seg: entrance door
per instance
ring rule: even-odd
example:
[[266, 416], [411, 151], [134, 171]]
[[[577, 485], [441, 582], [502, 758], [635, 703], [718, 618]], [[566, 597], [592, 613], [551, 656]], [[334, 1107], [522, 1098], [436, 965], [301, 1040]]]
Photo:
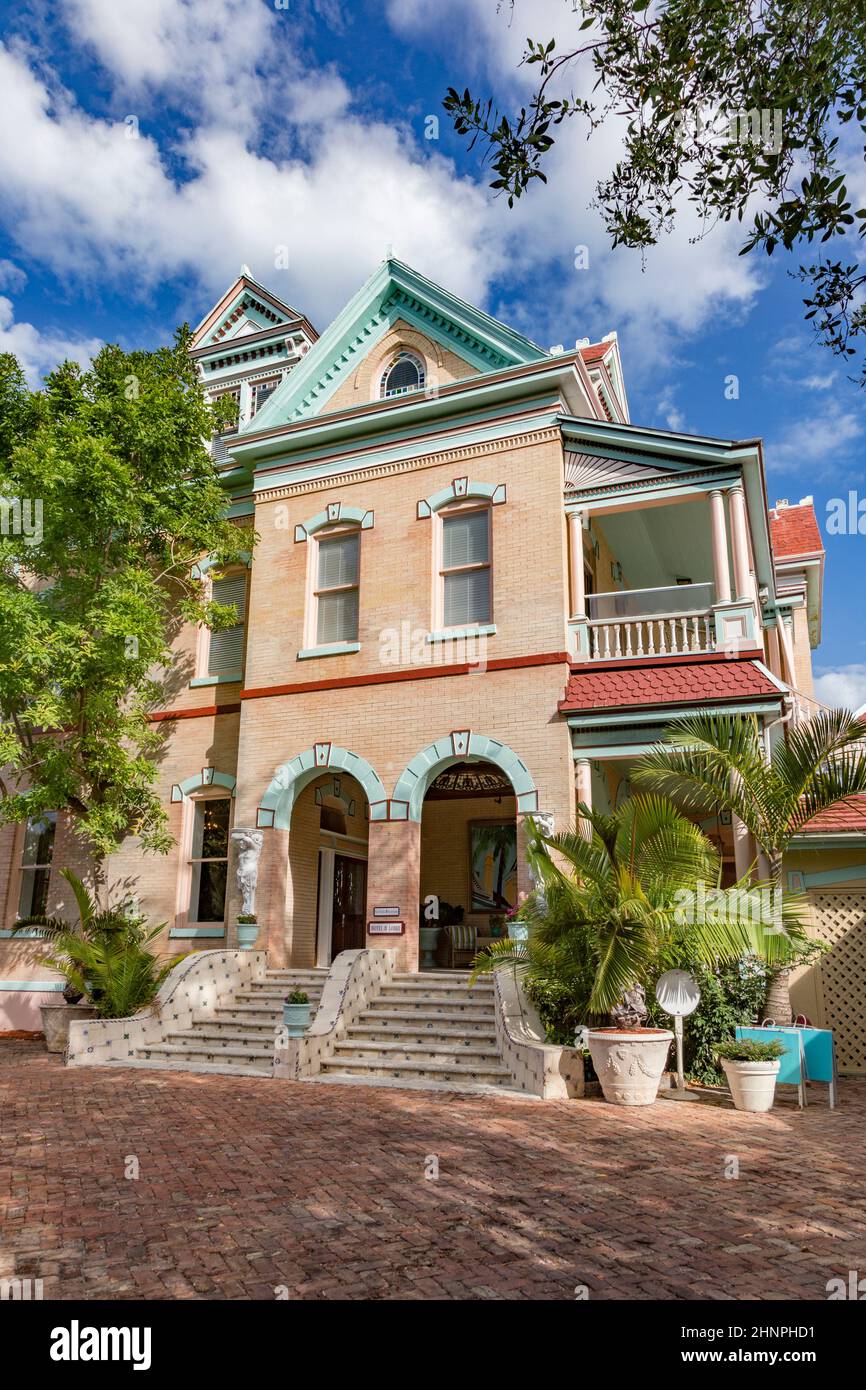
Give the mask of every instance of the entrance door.
[[366, 861], [342, 855], [334, 855], [334, 875], [331, 959], [344, 950], [364, 948], [365, 944], [366, 873], [367, 869]]

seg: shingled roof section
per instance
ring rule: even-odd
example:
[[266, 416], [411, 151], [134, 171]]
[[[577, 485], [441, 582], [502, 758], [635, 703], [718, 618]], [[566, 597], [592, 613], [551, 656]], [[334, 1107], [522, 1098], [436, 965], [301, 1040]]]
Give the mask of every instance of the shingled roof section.
[[777, 560], [823, 553], [824, 549], [820, 531], [812, 502], [808, 500], [795, 506], [776, 507], [769, 511], [772, 547]]
[[805, 825], [801, 831], [806, 834], [819, 833], [857, 833], [866, 835], [866, 795], [861, 795], [849, 802], [835, 805], [820, 813]]
[[687, 662], [663, 661], [653, 665], [597, 667], [592, 662], [572, 670], [564, 698], [559, 704], [560, 713], [661, 706], [706, 705], [764, 699], [781, 700], [782, 692], [752, 659], [724, 659]]

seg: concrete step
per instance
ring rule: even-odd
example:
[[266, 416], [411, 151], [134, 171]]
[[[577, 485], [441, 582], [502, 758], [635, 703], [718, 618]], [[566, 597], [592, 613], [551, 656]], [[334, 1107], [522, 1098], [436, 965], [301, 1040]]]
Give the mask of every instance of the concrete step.
[[[254, 985], [248, 988], [237, 990], [233, 996], [233, 1002], [254, 1003], [266, 1002], [281, 1006], [287, 995], [293, 991], [285, 987], [281, 988]], [[303, 987], [308, 996], [311, 1003], [317, 1003], [321, 996], [321, 990], [317, 988], [309, 988]]]
[[473, 996], [464, 992], [428, 991], [405, 994], [396, 991], [388, 992], [383, 990], [374, 1002], [384, 1007], [391, 1008], [396, 1007], [407, 1010], [423, 1007], [441, 1007], [453, 1010], [486, 1010], [493, 1017], [493, 1003], [484, 997]]
[[260, 1066], [264, 1063], [272, 1063], [274, 1055], [274, 1046], [266, 1047], [260, 1046], [240, 1047], [236, 1045], [221, 1046], [208, 1043], [186, 1041], [182, 1043], [164, 1043], [152, 1044], [146, 1048], [135, 1049], [137, 1056], [169, 1060], [190, 1059], [213, 1062], [224, 1060], [251, 1062], [255, 1061]]
[[352, 1059], [341, 1056], [329, 1059], [322, 1063], [322, 1070], [327, 1074], [366, 1075], [437, 1081], [470, 1081], [491, 1084], [504, 1084], [511, 1081], [510, 1072], [499, 1062], [485, 1062], [481, 1060], [465, 1063], [432, 1061], [428, 1059], [413, 1061], [389, 1061], [385, 1063], [378, 1063], [370, 1059]]
[[471, 988], [467, 979], [448, 975], [436, 975], [426, 972], [420, 975], [395, 975], [382, 987], [385, 992], [399, 991], [409, 993], [432, 991], [446, 991], [481, 995], [486, 994], [493, 994], [493, 981], [488, 979], [479, 979]]
[[239, 1046], [245, 1049], [252, 1047], [260, 1051], [269, 1049], [272, 1056], [275, 1039], [275, 1030], [268, 1031], [256, 1029], [226, 1029], [214, 1028], [204, 1025], [189, 1031], [171, 1031], [166, 1034], [165, 1041], [169, 1043], [198, 1048], [200, 1046], [223, 1049], [227, 1047]]
[[452, 1019], [467, 1017], [485, 1018], [491, 1023], [495, 1017], [493, 1009], [474, 1000], [460, 998], [450, 999], [418, 997], [410, 999], [405, 999], [398, 996], [385, 996], [381, 995], [369, 1002], [369, 1009], [410, 1017], [416, 1014], [422, 1014]]
[[438, 1025], [458, 1024], [464, 1029], [490, 1029], [493, 1023], [491, 1012], [478, 1010], [452, 1010], [442, 1007], [434, 1009], [420, 1006], [401, 1009], [395, 1007], [390, 1003], [386, 1006], [384, 1002], [374, 1001], [361, 1015], [359, 1021], [370, 1024], [378, 1024], [383, 1021], [391, 1021], [402, 1024], [429, 1025], [435, 1029]]
[[442, 1023], [439, 1019], [419, 1024], [413, 1019], [400, 1018], [374, 1022], [361, 1022], [354, 1024], [351, 1030], [351, 1036], [386, 1041], [403, 1039], [421, 1043], [435, 1039], [463, 1040], [469, 1038], [473, 1042], [487, 1042], [496, 1046], [496, 1031], [491, 1021], [488, 1028], [480, 1024], [468, 1031], [463, 1023]]
[[390, 1065], [392, 1061], [420, 1061], [427, 1060], [438, 1063], [461, 1064], [465, 1062], [475, 1062], [500, 1064], [499, 1052], [495, 1046], [467, 1042], [461, 1043], [450, 1040], [429, 1039], [420, 1043], [401, 1041], [386, 1041], [357, 1038], [353, 1032], [348, 1039], [335, 1044], [334, 1057], [347, 1058], [359, 1061], [372, 1061], [384, 1066]]
[[102, 1066], [154, 1071], [188, 1072], [198, 1074], [226, 1075], [240, 1078], [273, 1079], [273, 1070], [271, 1066], [255, 1066], [246, 1061], [235, 1063], [227, 1060], [211, 1063], [183, 1058], [164, 1060], [154, 1057], [146, 1057], [140, 1051], [138, 1055], [116, 1062], [103, 1062]]
[[[261, 1037], [273, 1037], [282, 1020], [281, 1014], [267, 1010], [250, 1013], [241, 1013], [237, 1018], [221, 1017], [213, 1017], [209, 1015], [193, 1015], [192, 1026], [196, 1031], [207, 1030], [216, 1033], [222, 1033], [240, 1030], [247, 1034], [255, 1034]], [[231, 1009], [226, 1013], [234, 1013]]]

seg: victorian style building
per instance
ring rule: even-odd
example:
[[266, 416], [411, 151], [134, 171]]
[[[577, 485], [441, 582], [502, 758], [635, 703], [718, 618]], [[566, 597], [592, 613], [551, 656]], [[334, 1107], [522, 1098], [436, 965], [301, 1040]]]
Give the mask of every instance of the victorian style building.
[[[320, 338], [306, 318], [244, 272], [198, 326], [192, 350], [206, 391], [235, 399], [238, 423], [215, 443], [230, 516], [250, 532], [248, 565], [224, 574], [200, 561], [218, 599], [238, 605], [238, 625], [215, 635], [189, 628], [180, 641], [171, 702], [152, 717], [169, 725], [160, 777], [175, 847], [166, 857], [143, 856], [133, 840], [111, 862], [110, 877], [133, 888], [149, 920], [166, 923], [165, 951], [236, 944], [241, 902], [232, 829], [261, 833], [256, 908], [260, 939], [273, 967], [326, 968], [340, 951], [368, 944], [393, 950], [400, 970], [419, 969], [419, 921], [461, 917], [483, 943], [529, 886], [522, 848], [525, 817], [542, 814], [557, 828], [573, 825], [577, 800], [612, 808], [630, 793], [630, 767], [678, 714], [707, 709], [757, 716], [769, 740], [813, 707], [811, 653], [820, 641], [824, 552], [811, 500], [768, 508], [761, 443], [670, 433], [631, 424], [617, 336], [545, 350], [393, 259], [383, 263]], [[798, 984], [797, 1007], [835, 1029], [842, 1068], [866, 1070], [862, 1016], [866, 982], [866, 809], [846, 807], [825, 817], [802, 837], [787, 873], [812, 899], [815, 929], [833, 948]], [[59, 867], [75, 860], [68, 826], [51, 817], [37, 825], [0, 830], [0, 1005], [8, 1027], [29, 1027], [51, 976], [39, 963], [39, 944], [8, 936], [17, 915], [65, 902]], [[752, 862], [755, 850], [741, 828], [720, 818], [705, 826], [722, 850], [730, 882]]]

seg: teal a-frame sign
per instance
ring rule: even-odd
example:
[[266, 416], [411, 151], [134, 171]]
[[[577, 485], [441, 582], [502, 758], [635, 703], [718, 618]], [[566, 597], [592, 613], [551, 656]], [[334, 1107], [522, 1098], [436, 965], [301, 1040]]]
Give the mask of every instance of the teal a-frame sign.
[[829, 1088], [829, 1104], [831, 1109], [837, 1105], [837, 1079], [835, 1054], [832, 1030], [809, 1027], [780, 1026], [762, 1027], [736, 1026], [735, 1038], [759, 1041], [778, 1040], [786, 1050], [780, 1059], [779, 1084], [797, 1085], [801, 1108], [806, 1105], [805, 1081], [824, 1082]]

